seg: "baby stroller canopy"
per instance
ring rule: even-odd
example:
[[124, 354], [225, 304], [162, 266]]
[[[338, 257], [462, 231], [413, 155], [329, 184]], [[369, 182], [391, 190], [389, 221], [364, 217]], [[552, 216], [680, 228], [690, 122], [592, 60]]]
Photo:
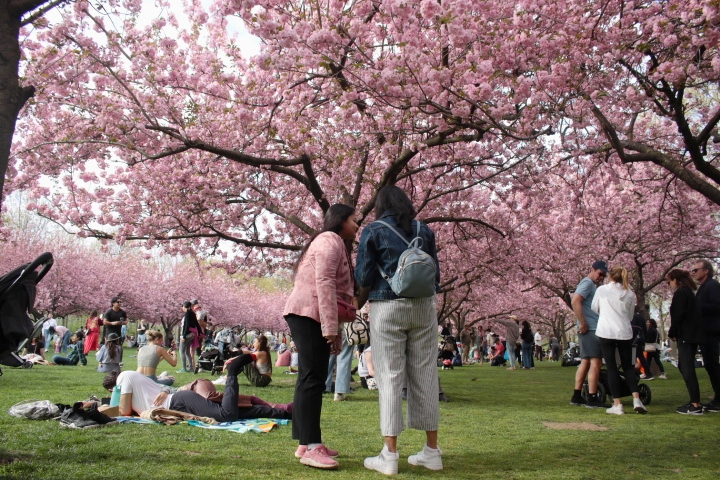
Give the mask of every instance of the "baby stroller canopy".
[[[33, 323], [28, 314], [34, 307], [36, 295], [36, 285], [42, 279], [52, 266], [53, 258], [51, 253], [46, 252], [31, 263], [25, 264], [0, 277], [0, 362], [15, 350], [19, 348], [20, 344], [33, 333]], [[39, 273], [34, 270], [42, 264], [43, 268]]]

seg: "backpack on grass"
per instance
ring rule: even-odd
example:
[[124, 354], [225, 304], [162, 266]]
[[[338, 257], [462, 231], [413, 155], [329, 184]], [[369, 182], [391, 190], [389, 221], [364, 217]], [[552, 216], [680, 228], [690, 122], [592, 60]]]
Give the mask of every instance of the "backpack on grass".
[[398, 296], [411, 298], [430, 297], [435, 294], [435, 284], [437, 265], [432, 257], [421, 249], [422, 241], [420, 234], [420, 222], [416, 222], [416, 237], [409, 241], [394, 228], [384, 221], [378, 220], [376, 221], [386, 226], [407, 244], [408, 248], [400, 255], [396, 271], [391, 278], [377, 265], [381, 275], [388, 283], [392, 291]]

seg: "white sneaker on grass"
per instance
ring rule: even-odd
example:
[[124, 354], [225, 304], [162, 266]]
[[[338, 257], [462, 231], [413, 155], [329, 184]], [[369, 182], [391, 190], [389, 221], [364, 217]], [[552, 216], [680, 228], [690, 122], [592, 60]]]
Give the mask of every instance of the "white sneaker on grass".
[[374, 470], [387, 475], [393, 475], [398, 473], [398, 463], [399, 455], [397, 452], [393, 453], [388, 451], [387, 446], [384, 446], [379, 455], [375, 457], [369, 457], [365, 458], [364, 463], [365, 468], [372, 470]]
[[614, 405], [611, 407], [606, 409], [607, 414], [623, 415], [624, 413], [623, 404], [618, 404], [620, 405]]
[[442, 453], [440, 449], [432, 449], [425, 445], [423, 449], [418, 454], [409, 456], [407, 461], [412, 465], [419, 466], [423, 466], [431, 470], [442, 470], [443, 466], [441, 457]]
[[643, 404], [641, 400], [637, 398], [633, 398], [633, 407], [634, 411], [640, 414], [644, 414], [649, 413], [647, 409]]

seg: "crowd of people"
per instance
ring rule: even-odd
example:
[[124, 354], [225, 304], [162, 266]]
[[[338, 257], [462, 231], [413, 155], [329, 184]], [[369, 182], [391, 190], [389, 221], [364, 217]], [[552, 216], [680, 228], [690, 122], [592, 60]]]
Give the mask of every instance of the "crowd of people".
[[[332, 392], [334, 401], [343, 402], [351, 392], [352, 364], [356, 354], [362, 387], [378, 390], [378, 415], [382, 445], [378, 455], [364, 458], [365, 468], [390, 475], [399, 472], [398, 440], [406, 427], [424, 431], [425, 443], [417, 453], [407, 458], [408, 464], [441, 471], [443, 455], [438, 445], [439, 402], [445, 398], [436, 367], [489, 362], [491, 366], [505, 366], [508, 370], [533, 369], [536, 361], [559, 361], [562, 347], [555, 334], [546, 338], [526, 320], [514, 315], [487, 321], [487, 325], [464, 325], [455, 337], [451, 323], [443, 324], [439, 340], [436, 308], [440, 279], [434, 233], [427, 225], [415, 219], [416, 211], [406, 194], [396, 186], [386, 186], [379, 191], [375, 206], [376, 219], [362, 229], [355, 263], [350, 254], [359, 229], [354, 208], [337, 203], [328, 209], [321, 229], [303, 246], [294, 269], [294, 286], [282, 312], [292, 337], [279, 342], [258, 331], [247, 347], [241, 347], [237, 331], [227, 328], [215, 332], [198, 300], [182, 302], [178, 360], [172, 340], [142, 323], [137, 328], [137, 370], [121, 372], [127, 317], [119, 298], [112, 298], [110, 309], [100, 317], [93, 311], [83, 330], [73, 333], [50, 318], [43, 327], [44, 337], [34, 338], [27, 349], [36, 354], [48, 349], [48, 338], [54, 337], [57, 352], [52, 361], [59, 365], [87, 364], [86, 354], [97, 349], [98, 371], [107, 373], [103, 386], [110, 390], [119, 389], [119, 413], [126, 415], [160, 407], [223, 421], [257, 417], [292, 418], [292, 437], [299, 443], [294, 453], [303, 465], [323, 469], [337, 469], [339, 452], [325, 445], [322, 427], [323, 394]], [[641, 399], [639, 380], [653, 380], [652, 365], [659, 369], [661, 379], [666, 377], [660, 357], [661, 332], [655, 319], [645, 320], [630, 286], [627, 269], [620, 264], [609, 268], [605, 261], [595, 261], [572, 295], [571, 306], [577, 320], [580, 362], [576, 374], [571, 404], [606, 408], [607, 414], [624, 415], [623, 397], [631, 395], [633, 411], [644, 414], [649, 411]], [[687, 387], [690, 402], [676, 409], [679, 414], [700, 415], [706, 412], [720, 412], [720, 284], [714, 280], [711, 262], [700, 260], [691, 271], [672, 269], [666, 279], [672, 291], [670, 339], [677, 342], [679, 369]], [[289, 366], [288, 373], [297, 374], [293, 402], [279, 406], [239, 393], [238, 376], [243, 372], [252, 386], [267, 387], [272, 381], [271, 347], [278, 345], [277, 366]], [[196, 355], [211, 342], [227, 372], [224, 393], [217, 392], [210, 380], [199, 379], [179, 389], [172, 389], [175, 378], [156, 372], [162, 360], [174, 367], [181, 362], [180, 374], [201, 371]], [[396, 279], [401, 257], [414, 248], [417, 257], [430, 259], [430, 293], [404, 295]], [[369, 323], [368, 341], [356, 347], [342, 326], [353, 319], [358, 309]], [[714, 400], [702, 405], [694, 361], [700, 351], [715, 394]], [[600, 371], [604, 362], [612, 405], [605, 405], [599, 394]], [[642, 365], [643, 376], [637, 373], [636, 362]], [[408, 405], [403, 416], [403, 399]]]

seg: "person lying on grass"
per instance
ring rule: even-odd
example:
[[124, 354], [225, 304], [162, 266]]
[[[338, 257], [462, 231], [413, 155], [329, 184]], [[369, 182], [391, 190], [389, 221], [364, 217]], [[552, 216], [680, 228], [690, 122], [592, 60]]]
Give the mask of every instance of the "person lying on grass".
[[[129, 371], [120, 373], [110, 372], [103, 381], [103, 387], [110, 391], [118, 384], [121, 388], [119, 411], [120, 415], [129, 416], [135, 413], [140, 414], [146, 410], [157, 407], [189, 413], [197, 416], [210, 417], [219, 422], [232, 422], [240, 419], [259, 418], [269, 418], [290, 419], [292, 415], [292, 404], [273, 406], [259, 399], [249, 406], [239, 407], [241, 400], [247, 405], [247, 400], [240, 398], [237, 377], [243, 367], [253, 361], [252, 354], [243, 354], [226, 362], [227, 376], [224, 395], [220, 398], [218, 392], [214, 392], [214, 385], [211, 390], [204, 382], [193, 382], [196, 392], [190, 389], [169, 393], [168, 389], [137, 372]], [[205, 393], [206, 397], [200, 394]]]

